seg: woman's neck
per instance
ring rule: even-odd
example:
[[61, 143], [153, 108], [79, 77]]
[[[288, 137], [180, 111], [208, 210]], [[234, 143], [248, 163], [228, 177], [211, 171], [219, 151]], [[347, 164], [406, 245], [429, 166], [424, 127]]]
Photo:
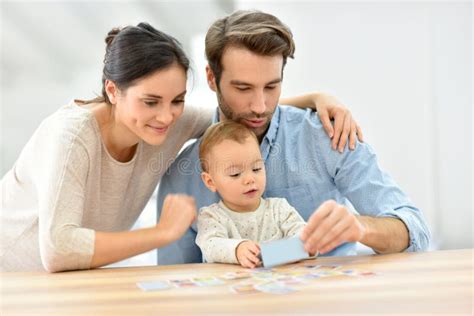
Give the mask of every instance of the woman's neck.
[[102, 139], [107, 150], [112, 157], [118, 161], [123, 162], [127, 162], [131, 160], [135, 153], [139, 139], [135, 134], [131, 133], [129, 129], [119, 121], [113, 112], [113, 107], [104, 103], [102, 103], [90, 108], [98, 123]]

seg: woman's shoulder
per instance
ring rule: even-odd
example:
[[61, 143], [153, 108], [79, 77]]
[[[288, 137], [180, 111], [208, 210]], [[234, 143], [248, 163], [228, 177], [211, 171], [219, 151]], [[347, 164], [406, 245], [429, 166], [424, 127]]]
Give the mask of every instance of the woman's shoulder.
[[77, 138], [87, 142], [96, 139], [100, 136], [100, 131], [93, 113], [89, 110], [81, 107], [74, 101], [72, 101], [63, 106], [49, 116], [41, 123], [40, 128], [44, 133], [48, 134], [52, 137], [59, 137], [62, 139], [68, 138], [75, 139]]

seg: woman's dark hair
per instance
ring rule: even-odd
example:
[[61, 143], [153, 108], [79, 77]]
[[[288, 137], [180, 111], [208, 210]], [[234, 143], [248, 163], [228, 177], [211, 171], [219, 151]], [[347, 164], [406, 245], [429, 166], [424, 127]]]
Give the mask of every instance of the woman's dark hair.
[[134, 84], [136, 80], [147, 76], [159, 70], [165, 69], [175, 63], [181, 66], [187, 72], [189, 68], [189, 61], [180, 44], [175, 38], [157, 30], [148, 23], [140, 23], [136, 26], [128, 26], [121, 29], [117, 28], [112, 29], [108, 34], [105, 40], [106, 44], [102, 81], [102, 95], [92, 100], [83, 103], [104, 102], [111, 104], [105, 90], [105, 80], [113, 81], [120, 90], [125, 90]]

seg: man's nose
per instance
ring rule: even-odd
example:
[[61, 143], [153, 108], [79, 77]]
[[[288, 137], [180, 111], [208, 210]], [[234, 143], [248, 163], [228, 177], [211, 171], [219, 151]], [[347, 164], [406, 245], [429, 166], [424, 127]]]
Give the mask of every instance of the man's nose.
[[266, 103], [265, 96], [263, 92], [264, 91], [257, 92], [252, 101], [251, 106], [250, 108], [253, 113], [257, 114], [261, 114], [265, 113], [266, 109]]

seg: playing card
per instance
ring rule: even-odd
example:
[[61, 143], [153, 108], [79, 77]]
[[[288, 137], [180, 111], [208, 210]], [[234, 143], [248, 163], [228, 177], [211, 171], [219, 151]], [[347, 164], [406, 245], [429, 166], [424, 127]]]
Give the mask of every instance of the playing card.
[[166, 281], [151, 281], [149, 282], [141, 282], [137, 283], [137, 286], [140, 288], [145, 291], [153, 291], [170, 289], [171, 287], [171, 285]]
[[221, 285], [225, 283], [221, 280], [215, 277], [202, 277], [200, 278], [194, 278], [191, 280], [197, 284], [197, 285], [202, 286], [210, 286]]
[[270, 282], [268, 283], [267, 283], [255, 285], [255, 288], [260, 291], [265, 293], [274, 294], [289, 294], [297, 291], [295, 289], [284, 284], [279, 282]]

